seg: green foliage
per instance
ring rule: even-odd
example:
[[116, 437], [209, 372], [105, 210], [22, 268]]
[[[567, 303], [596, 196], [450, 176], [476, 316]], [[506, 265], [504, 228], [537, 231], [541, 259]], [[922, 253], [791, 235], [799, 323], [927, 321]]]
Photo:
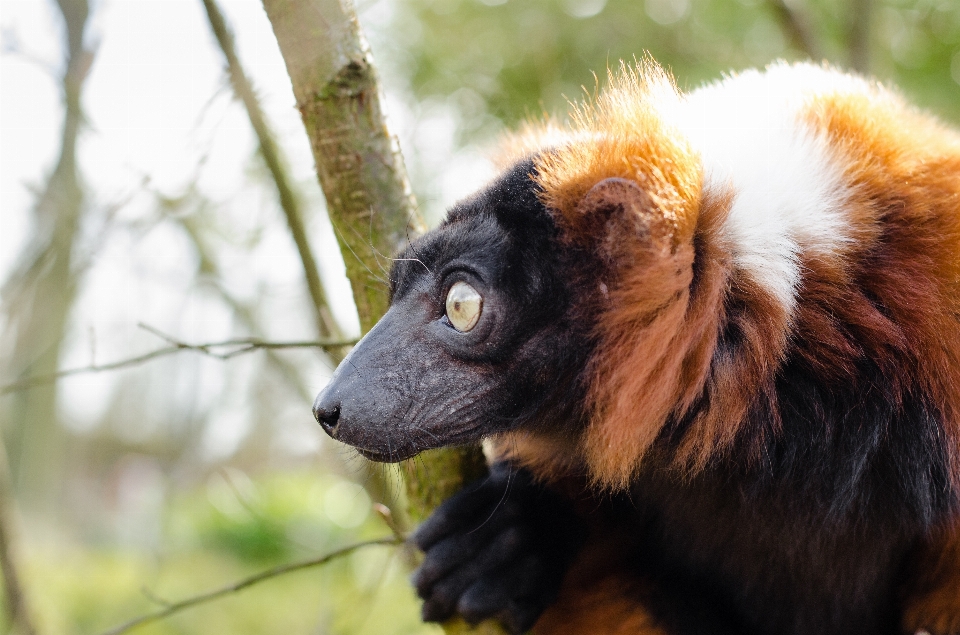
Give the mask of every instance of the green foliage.
[[[391, 534], [370, 509], [370, 502], [361, 488], [336, 476], [306, 473], [275, 474], [251, 480], [238, 470], [226, 470], [172, 500], [166, 514], [164, 536], [158, 553], [131, 547], [96, 548], [68, 541], [25, 540], [24, 577], [40, 630], [46, 635], [92, 635], [139, 615], [160, 609], [163, 601], [175, 601], [218, 588], [277, 564], [316, 556], [357, 541]], [[408, 570], [398, 548], [380, 546], [363, 549], [324, 566], [286, 575], [134, 631], [146, 635], [268, 634], [395, 635], [438, 633], [439, 628], [419, 623], [419, 605], [407, 581]]]
[[[580, 100], [584, 87], [590, 92], [605, 79], [605, 70], [648, 53], [673, 71], [681, 87], [692, 88], [727, 71], [763, 65], [775, 59], [799, 60], [808, 57], [769, 0], [403, 0], [391, 33], [398, 40], [388, 54], [399, 56], [417, 98], [443, 97], [454, 103], [464, 116], [463, 141], [476, 139], [490, 132], [489, 117], [510, 126], [527, 117], [565, 112], [567, 100]], [[900, 85], [914, 100], [948, 118], [960, 119], [960, 4], [954, 0], [877, 0], [873, 5], [870, 40], [871, 71], [882, 80]], [[850, 25], [859, 18], [848, 0], [811, 0], [787, 3], [798, 11], [821, 55], [842, 67], [849, 63]]]

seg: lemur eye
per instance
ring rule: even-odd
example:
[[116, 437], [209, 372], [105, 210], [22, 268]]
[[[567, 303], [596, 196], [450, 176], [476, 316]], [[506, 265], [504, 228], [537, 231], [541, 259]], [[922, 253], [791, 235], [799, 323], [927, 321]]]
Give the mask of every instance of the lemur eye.
[[473, 287], [462, 281], [454, 284], [448, 292], [446, 300], [446, 315], [452, 326], [461, 332], [468, 332], [478, 323], [482, 310], [483, 298]]

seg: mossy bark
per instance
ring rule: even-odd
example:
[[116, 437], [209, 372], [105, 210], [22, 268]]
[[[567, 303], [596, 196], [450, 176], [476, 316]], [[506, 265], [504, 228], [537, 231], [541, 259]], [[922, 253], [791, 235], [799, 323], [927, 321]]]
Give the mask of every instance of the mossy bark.
[[367, 332], [387, 310], [389, 258], [411, 238], [425, 229], [411, 194], [396, 141], [388, 133], [383, 116], [376, 72], [352, 8], [337, 0], [263, 0], [281, 48], [301, 115], [311, 142], [319, 178], [333, 226], [337, 233], [363, 332]]
[[[288, 70], [299, 109], [308, 134], [331, 221], [337, 233], [363, 332], [367, 332], [389, 307], [387, 274], [391, 256], [425, 229], [417, 211], [396, 141], [388, 132], [382, 111], [377, 74], [349, 0], [263, 0]], [[410, 516], [417, 521], [425, 517], [437, 504], [483, 473], [485, 468], [479, 446], [426, 452], [407, 465], [405, 471]], [[448, 633], [479, 633], [499, 635], [504, 631], [492, 622], [473, 629], [458, 621], [444, 626]]]
[[414, 521], [421, 522], [444, 500], [461, 489], [464, 485], [485, 475], [487, 471], [485, 459], [481, 450], [477, 445], [459, 448], [429, 451], [421, 454], [417, 461], [408, 461], [403, 464], [409, 502], [409, 513]]

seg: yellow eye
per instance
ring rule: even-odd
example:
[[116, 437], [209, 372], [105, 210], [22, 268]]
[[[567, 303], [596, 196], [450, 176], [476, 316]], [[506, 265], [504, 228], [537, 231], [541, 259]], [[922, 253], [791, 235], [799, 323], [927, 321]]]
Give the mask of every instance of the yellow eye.
[[446, 315], [452, 326], [461, 332], [467, 332], [474, 328], [481, 316], [483, 301], [482, 296], [471, 286], [464, 282], [457, 282], [450, 288], [446, 300]]

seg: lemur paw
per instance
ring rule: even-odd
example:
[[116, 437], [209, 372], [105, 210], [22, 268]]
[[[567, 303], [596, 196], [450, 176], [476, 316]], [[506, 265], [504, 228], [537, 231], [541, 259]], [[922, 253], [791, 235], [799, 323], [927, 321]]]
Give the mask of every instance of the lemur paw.
[[469, 486], [440, 506], [413, 536], [413, 541], [426, 554], [423, 563], [413, 575], [412, 581], [424, 602], [422, 612], [424, 621], [445, 621], [457, 613], [472, 624], [491, 618], [499, 620], [511, 633], [519, 634], [529, 630], [546, 607], [555, 600], [564, 573], [583, 539], [583, 529], [567, 503], [556, 494], [535, 483], [527, 472], [504, 465], [494, 465], [488, 477]]

